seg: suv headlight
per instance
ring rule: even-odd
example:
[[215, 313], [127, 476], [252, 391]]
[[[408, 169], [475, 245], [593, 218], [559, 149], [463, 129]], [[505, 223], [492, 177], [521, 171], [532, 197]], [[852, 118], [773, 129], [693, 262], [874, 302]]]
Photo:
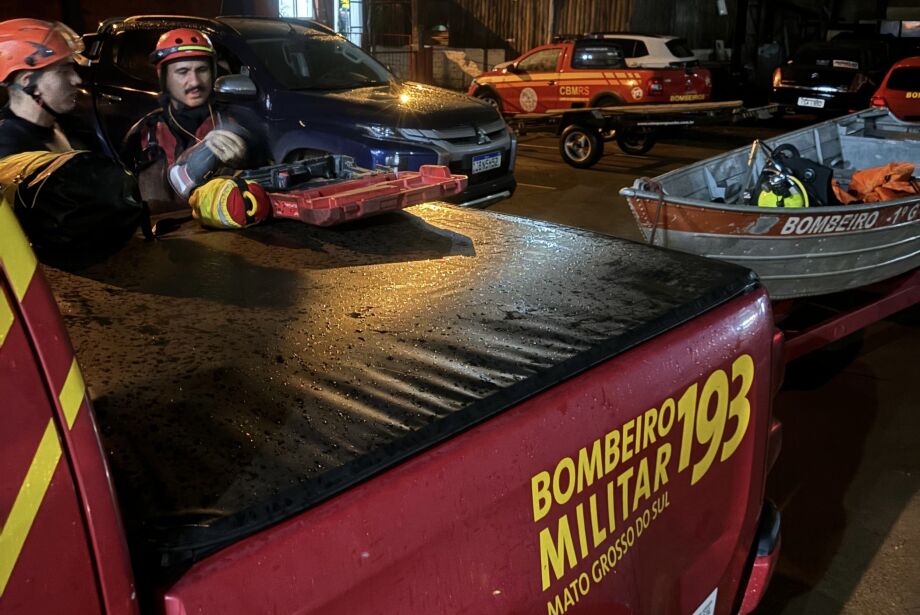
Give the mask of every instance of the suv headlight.
[[378, 124], [357, 124], [357, 127], [364, 131], [365, 134], [370, 137], [376, 139], [395, 139], [400, 137], [400, 136], [396, 129], [392, 127]]

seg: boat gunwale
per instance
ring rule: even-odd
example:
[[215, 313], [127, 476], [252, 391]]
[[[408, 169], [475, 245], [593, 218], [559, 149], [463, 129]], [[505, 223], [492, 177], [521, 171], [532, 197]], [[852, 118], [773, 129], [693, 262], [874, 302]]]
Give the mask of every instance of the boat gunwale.
[[[814, 215], [818, 213], [836, 214], [854, 212], [861, 212], [920, 203], [920, 195], [916, 195], [879, 202], [829, 206], [822, 206], [799, 208], [768, 208], [751, 205], [740, 204], [718, 203], [665, 194], [661, 195], [657, 193], [631, 186], [620, 189], [619, 194], [629, 199], [636, 198], [656, 201], [660, 200], [669, 204], [700, 207], [706, 209], [757, 215], [780, 215], [801, 216]], [[920, 221], [919, 217], [910, 222]]]
[[[887, 243], [850, 250], [837, 252], [827, 252], [823, 251], [816, 254], [808, 254], [772, 255], [769, 259], [745, 254], [731, 257], [746, 260], [791, 260], [803, 258], [831, 258], [880, 250], [911, 244], [916, 241], [920, 241], [920, 236], [914, 236]], [[698, 231], [678, 231], [668, 230], [669, 233], [697, 237], [704, 239], [722, 238], [741, 239], [745, 241], [772, 241], [798, 239], [800, 243], [806, 243], [816, 238], [827, 239], [827, 235], [727, 235], [719, 233], [702, 233]], [[888, 226], [880, 229], [871, 229], [878, 231], [891, 229], [896, 227]], [[700, 256], [715, 257], [711, 254], [699, 252]], [[841, 237], [854, 231], [846, 233], [838, 233]]]

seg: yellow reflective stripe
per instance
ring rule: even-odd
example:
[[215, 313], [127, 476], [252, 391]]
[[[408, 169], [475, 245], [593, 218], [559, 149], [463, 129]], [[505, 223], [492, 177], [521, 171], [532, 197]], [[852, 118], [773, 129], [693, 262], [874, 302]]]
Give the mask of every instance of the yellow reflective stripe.
[[11, 206], [5, 198], [0, 201], [0, 264], [5, 269], [14, 294], [17, 300], [21, 301], [27, 290], [37, 267], [37, 261], [23, 232], [16, 219]]
[[213, 205], [222, 226], [222, 227], [237, 228], [242, 227], [233, 218], [230, 213], [228, 205], [231, 192], [237, 186], [232, 180], [228, 180], [223, 184]]
[[176, 48], [177, 52], [194, 51], [199, 51], [214, 52], [211, 48], [206, 46], [188, 45], [181, 45]]
[[14, 315], [5, 294], [0, 291], [0, 348], [2, 348], [6, 337], [14, 321]]
[[0, 161], [0, 183], [6, 188], [11, 186], [15, 189], [19, 182], [32, 175], [36, 170], [60, 157], [70, 154], [53, 153], [45, 151], [23, 152], [4, 157]]
[[59, 400], [67, 421], [68, 428], [72, 428], [74, 422], [85, 395], [85, 387], [81, 371], [77, 363], [76, 359], [74, 359], [60, 394]]
[[21, 488], [0, 534], [0, 597], [4, 593], [10, 577], [51, 481], [62, 452], [53, 421], [49, 421]]
[[[62, 450], [53, 418], [48, 423], [16, 498], [0, 533], [0, 598], [4, 593], [16, 563], [49, 487], [62, 454]], [[5, 271], [17, 301], [22, 301], [37, 270], [37, 261], [23, 232], [16, 219], [11, 206], [4, 196], [0, 201], [0, 265]], [[85, 395], [85, 386], [81, 372], [74, 358], [58, 398], [70, 429], [73, 425]], [[11, 305], [4, 294], [0, 294], [0, 345], [1, 347], [12, 325], [14, 316]]]
[[558, 80], [573, 80], [596, 79], [604, 79], [606, 75], [602, 72], [570, 72], [559, 75]]
[[[48, 488], [62, 452], [53, 420], [49, 420], [40, 443], [0, 536], [0, 596], [2, 596]], [[67, 420], [68, 428], [72, 428], [85, 395], [85, 386], [81, 371], [74, 358], [58, 398]]]
[[563, 87], [576, 87], [583, 86], [600, 85], [605, 86], [610, 84], [611, 80], [603, 79], [593, 79], [575, 80], [573, 79], [568, 81], [572, 81], [576, 82], [572, 84], [562, 83], [566, 80], [560, 80], [559, 86]]

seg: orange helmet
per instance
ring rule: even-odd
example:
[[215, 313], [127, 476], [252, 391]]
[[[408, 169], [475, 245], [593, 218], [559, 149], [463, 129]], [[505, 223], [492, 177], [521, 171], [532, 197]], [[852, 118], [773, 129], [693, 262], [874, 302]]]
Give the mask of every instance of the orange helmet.
[[159, 37], [154, 53], [150, 53], [150, 60], [158, 69], [165, 63], [173, 60], [203, 57], [213, 60], [215, 56], [215, 50], [208, 36], [197, 30], [186, 28], [181, 28], [168, 31]]
[[20, 18], [0, 22], [0, 82], [6, 81], [14, 72], [22, 70], [38, 70], [63, 60], [72, 60], [81, 65], [86, 65], [90, 62], [81, 53], [84, 48], [81, 38], [69, 27], [59, 22], [51, 22], [28, 18]]

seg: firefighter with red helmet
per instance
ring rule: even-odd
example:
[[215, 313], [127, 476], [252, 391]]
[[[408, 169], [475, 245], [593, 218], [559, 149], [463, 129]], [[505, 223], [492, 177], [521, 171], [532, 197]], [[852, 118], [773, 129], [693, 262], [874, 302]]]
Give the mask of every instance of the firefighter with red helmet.
[[229, 109], [212, 100], [212, 90], [216, 67], [216, 53], [210, 38], [203, 32], [188, 28], [179, 28], [163, 33], [150, 57], [159, 75], [161, 107], [138, 121], [129, 131], [122, 150], [123, 158], [138, 174], [143, 197], [155, 212], [174, 209], [178, 203], [188, 202], [201, 223], [222, 228], [245, 226], [264, 219], [268, 213], [268, 199], [260, 187], [236, 181], [237, 190], [233, 190], [225, 176], [223, 182], [210, 181], [229, 174], [227, 170], [253, 166], [254, 159], [246, 142], [252, 135]]
[[72, 139], [61, 126], [63, 115], [73, 110], [81, 81], [75, 70], [75, 64], [85, 65], [89, 61], [82, 55], [83, 47], [82, 42], [73, 30], [61, 23], [25, 18], [0, 21], [0, 81], [9, 93], [9, 102], [0, 112], [0, 158], [27, 151], [63, 152], [74, 149]]

